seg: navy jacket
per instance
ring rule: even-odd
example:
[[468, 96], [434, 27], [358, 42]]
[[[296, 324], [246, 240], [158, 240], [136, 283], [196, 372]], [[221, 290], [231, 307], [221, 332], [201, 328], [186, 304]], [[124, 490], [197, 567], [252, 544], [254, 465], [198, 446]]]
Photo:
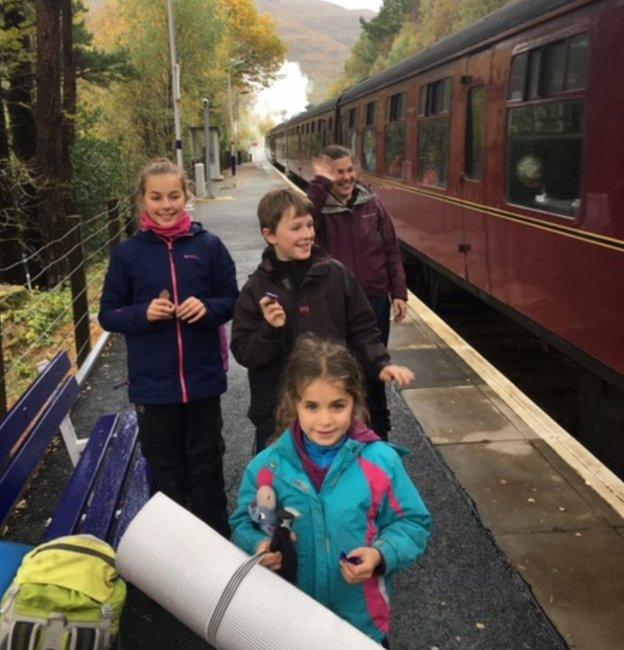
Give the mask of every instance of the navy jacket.
[[[218, 327], [231, 319], [238, 292], [234, 262], [226, 248], [218, 237], [204, 230], [200, 223], [193, 222], [189, 233], [169, 242], [149, 231], [139, 231], [130, 239], [119, 244], [112, 253], [101, 299], [99, 320], [104, 329], [125, 334], [128, 353], [129, 401], [140, 404], [166, 404], [181, 403], [220, 395], [227, 389], [226, 378], [222, 363]], [[179, 304], [192, 295], [203, 301], [207, 308], [207, 314], [195, 324], [189, 324], [178, 319], [149, 322], [146, 314], [149, 303], [160, 295], [163, 289], [168, 290], [171, 302]]]

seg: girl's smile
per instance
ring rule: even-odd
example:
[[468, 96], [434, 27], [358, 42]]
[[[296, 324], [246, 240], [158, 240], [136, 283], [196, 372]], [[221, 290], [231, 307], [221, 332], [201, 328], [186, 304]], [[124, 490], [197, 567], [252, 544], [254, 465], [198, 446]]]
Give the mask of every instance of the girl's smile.
[[354, 406], [354, 398], [346, 391], [343, 381], [332, 381], [321, 378], [312, 382], [302, 391], [297, 406], [297, 416], [302, 429], [311, 441], [322, 446], [332, 446], [338, 443], [346, 434], [352, 422]]
[[144, 194], [142, 198], [143, 206], [148, 215], [159, 225], [166, 228], [174, 226], [183, 216], [186, 203], [186, 198], [182, 182], [179, 177], [172, 173], [164, 173], [160, 174], [153, 174], [147, 177]]

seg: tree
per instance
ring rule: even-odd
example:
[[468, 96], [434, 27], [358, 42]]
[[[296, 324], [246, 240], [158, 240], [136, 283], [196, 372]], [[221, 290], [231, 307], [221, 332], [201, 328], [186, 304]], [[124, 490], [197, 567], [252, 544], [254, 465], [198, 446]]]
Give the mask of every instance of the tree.
[[[37, 95], [36, 110], [37, 134], [36, 177], [40, 198], [39, 224], [44, 241], [50, 243], [60, 238], [65, 226], [65, 196], [67, 189], [63, 172], [63, 144], [61, 82], [61, 12], [58, 0], [36, 0], [37, 63], [36, 68], [36, 81]], [[61, 266], [54, 262], [62, 257], [62, 247], [57, 243], [48, 247], [45, 252], [45, 260], [49, 265], [48, 282], [54, 284], [63, 275]]]

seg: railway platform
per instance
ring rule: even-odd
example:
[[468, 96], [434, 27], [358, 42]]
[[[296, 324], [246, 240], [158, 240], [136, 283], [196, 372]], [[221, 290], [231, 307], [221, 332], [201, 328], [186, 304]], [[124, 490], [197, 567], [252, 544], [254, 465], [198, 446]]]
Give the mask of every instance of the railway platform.
[[[417, 376], [413, 387], [392, 395], [393, 441], [411, 448], [417, 457], [424, 448], [439, 464], [436, 469], [419, 469], [418, 460], [409, 467], [432, 512], [434, 531], [426, 559], [405, 582], [411, 593], [395, 596], [398, 624], [394, 640], [403, 647], [536, 647], [540, 644], [509, 629], [507, 637], [488, 638], [486, 629], [502, 624], [485, 615], [479, 618], [479, 605], [466, 607], [465, 613], [474, 612], [473, 630], [452, 635], [440, 633], [440, 627], [452, 627], [465, 597], [480, 599], [468, 583], [462, 588], [459, 574], [492, 543], [504, 554], [502, 560], [525, 581], [539, 605], [571, 648], [611, 649], [623, 646], [624, 630], [624, 485], [414, 296], [410, 296], [407, 322], [392, 325], [390, 347], [393, 360], [411, 367]], [[225, 240], [236, 259], [240, 283], [257, 265], [263, 245], [259, 235], [254, 208], [261, 193], [287, 180], [270, 167], [242, 168], [236, 190], [196, 207], [196, 216]], [[441, 512], [450, 506], [438, 493], [447, 480], [464, 506], [476, 513], [484, 537], [478, 550], [469, 543], [446, 556], [438, 546], [454, 539], [465, 524]], [[430, 595], [427, 643], [418, 638], [423, 621], [412, 622], [413, 642], [402, 622], [409, 609], [420, 610]], [[427, 595], [424, 574], [437, 569], [450, 576], [447, 589]], [[494, 580], [492, 596], [500, 615], [511, 605], [503, 588], [499, 594]], [[455, 594], [448, 589], [451, 573], [458, 586]], [[486, 572], [491, 569], [487, 562], [480, 567]], [[485, 577], [464, 575], [478, 581]], [[442, 561], [458, 566], [441, 566]]]
[[[410, 298], [408, 321], [392, 326], [390, 348], [393, 360], [410, 366], [417, 376], [412, 388], [388, 391], [393, 424], [391, 441], [412, 450], [405, 463], [433, 516], [432, 538], [421, 563], [397, 576], [392, 602], [394, 622], [390, 638], [392, 650], [440, 650], [450, 648], [506, 649], [510, 648], [611, 650], [624, 646], [624, 503], [622, 485], [483, 360], [415, 298]], [[223, 239], [236, 261], [239, 286], [257, 266], [263, 247], [255, 209], [262, 194], [289, 182], [268, 164], [242, 165], [235, 184], [230, 178], [214, 188], [215, 198], [194, 204], [194, 217]], [[201, 649], [207, 645], [134, 588], [130, 589], [122, 623], [122, 647], [136, 650]], [[122, 386], [126, 377], [124, 339], [112, 336], [87, 380], [72, 417], [78, 431], [87, 432], [100, 414], [131, 409]], [[253, 428], [245, 416], [249, 400], [246, 371], [231, 358], [227, 392], [222, 401], [226, 446], [226, 484], [230, 505], [234, 504], [242, 472], [251, 455]], [[71, 468], [60, 447], [48, 461], [26, 497], [25, 505], [10, 523], [6, 537], [35, 543]]]

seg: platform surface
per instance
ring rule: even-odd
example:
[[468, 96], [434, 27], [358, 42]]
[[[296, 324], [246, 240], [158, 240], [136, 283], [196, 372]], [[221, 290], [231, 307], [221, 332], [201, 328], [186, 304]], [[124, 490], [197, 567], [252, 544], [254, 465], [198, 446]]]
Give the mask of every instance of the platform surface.
[[[403, 391], [389, 390], [393, 427], [391, 441], [412, 450], [405, 464], [431, 512], [434, 525], [429, 549], [420, 564], [396, 576], [392, 601], [394, 620], [390, 639], [393, 650], [464, 648], [501, 649], [515, 648], [613, 650], [624, 644], [624, 521], [613, 506], [586, 483], [593, 483], [568, 462], [576, 452], [564, 442], [558, 453], [556, 430], [548, 441], [535, 429], [545, 425], [542, 417], [526, 406], [504, 383], [492, 380], [486, 365], [441, 327], [425, 306], [411, 298], [407, 322], [392, 326], [390, 348], [393, 360], [410, 366], [417, 376], [413, 386]], [[237, 180], [214, 184], [215, 199], [195, 203], [194, 217], [223, 239], [235, 260], [240, 286], [257, 266], [263, 246], [256, 216], [257, 202], [266, 191], [286, 185], [286, 180], [268, 165], [242, 165]], [[122, 645], [128, 648], [158, 650], [206, 648], [206, 644], [141, 594], [131, 588], [122, 625]], [[84, 386], [73, 419], [79, 433], [87, 432], [100, 414], [129, 409], [124, 387], [113, 390], [126, 380], [124, 338], [113, 335]], [[249, 401], [246, 371], [231, 358], [228, 392], [222, 398], [226, 452], [226, 487], [232, 508], [243, 469], [250, 458], [254, 428], [245, 416]], [[6, 534], [9, 539], [35, 543], [69, 467], [61, 448], [50, 458]], [[596, 481], [608, 485], [609, 476]]]

